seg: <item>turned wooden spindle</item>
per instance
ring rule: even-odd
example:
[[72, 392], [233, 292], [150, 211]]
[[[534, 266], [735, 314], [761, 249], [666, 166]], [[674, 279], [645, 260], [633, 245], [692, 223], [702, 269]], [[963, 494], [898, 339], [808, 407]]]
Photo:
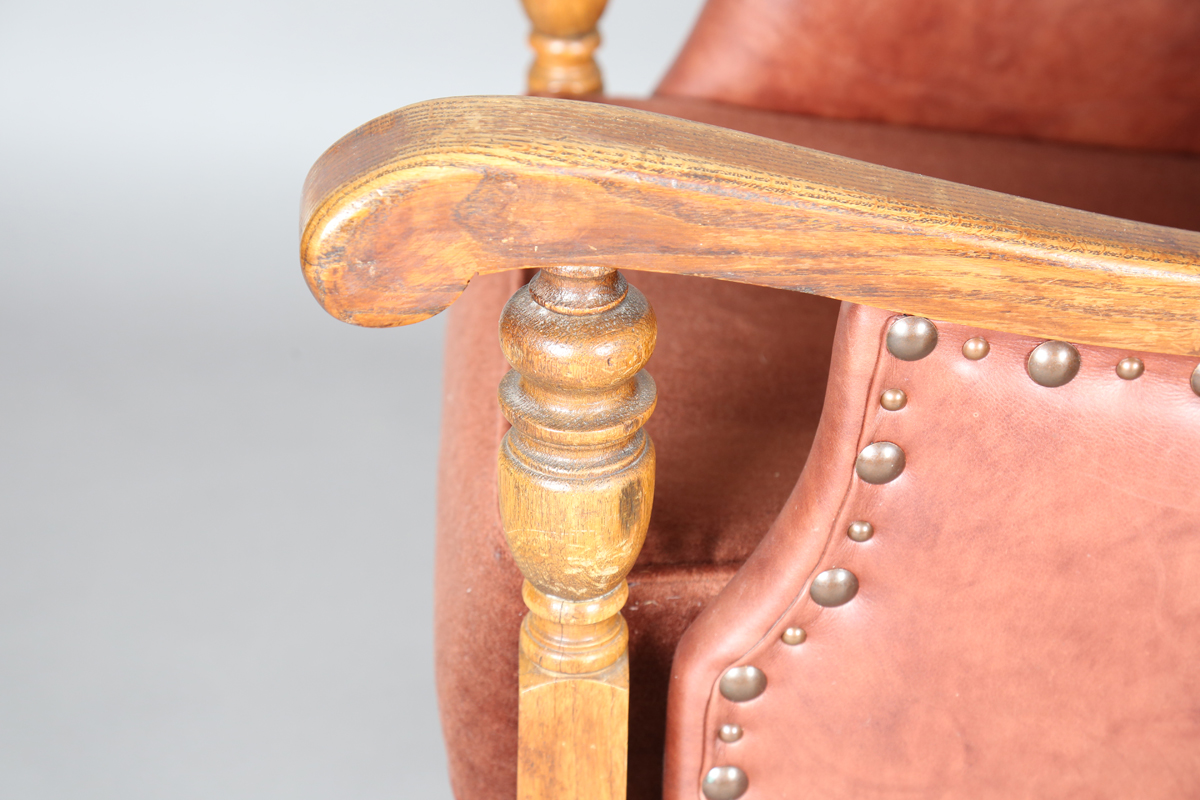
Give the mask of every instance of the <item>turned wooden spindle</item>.
[[601, 42], [596, 27], [608, 0], [522, 0], [526, 12], [534, 25], [529, 41], [536, 54], [528, 76], [528, 91], [532, 94], [562, 97], [575, 97], [601, 93], [603, 88], [601, 74], [594, 58], [594, 52]]
[[518, 799], [525, 799], [618, 800], [625, 797], [628, 720], [628, 630], [620, 611], [629, 593], [625, 579], [643, 545], [653, 498], [655, 452], [643, 426], [655, 408], [655, 383], [642, 368], [653, 352], [657, 323], [647, 300], [613, 269], [589, 267], [558, 267], [544, 269], [505, 306], [500, 327], [502, 348], [513, 368], [500, 383], [500, 402], [512, 426], [502, 443], [499, 459], [500, 510], [507, 541], [526, 580], [522, 594], [529, 609], [520, 632], [520, 673]]

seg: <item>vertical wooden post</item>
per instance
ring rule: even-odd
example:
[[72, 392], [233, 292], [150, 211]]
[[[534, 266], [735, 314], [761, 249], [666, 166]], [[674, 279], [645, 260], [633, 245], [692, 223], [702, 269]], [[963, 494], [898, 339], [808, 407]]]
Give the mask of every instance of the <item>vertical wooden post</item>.
[[608, 0], [522, 0], [525, 9], [534, 26], [529, 41], [536, 54], [528, 79], [528, 90], [530, 94], [575, 97], [600, 93], [603, 88], [601, 75], [593, 55], [601, 40], [596, 27]]
[[501, 321], [501, 344], [512, 368], [500, 385], [501, 404], [513, 427], [504, 439], [499, 457], [500, 505], [506, 537], [525, 579], [523, 597], [529, 609], [520, 631], [518, 800], [622, 800], [625, 796], [628, 726], [628, 630], [620, 611], [629, 593], [626, 578], [644, 542], [653, 497], [655, 453], [643, 426], [655, 408], [656, 386], [642, 367], [651, 355], [656, 337], [656, 319], [646, 299], [614, 270], [576, 266], [542, 270], [507, 303]]

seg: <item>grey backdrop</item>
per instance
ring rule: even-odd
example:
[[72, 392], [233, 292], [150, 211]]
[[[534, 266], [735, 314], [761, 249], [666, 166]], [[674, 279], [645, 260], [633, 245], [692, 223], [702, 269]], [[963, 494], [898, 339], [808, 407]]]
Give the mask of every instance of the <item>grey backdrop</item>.
[[[0, 2], [0, 695], [0, 798], [449, 798], [433, 686], [430, 619], [434, 468], [437, 441], [442, 321], [387, 332], [352, 328], [323, 314], [302, 283], [297, 256], [299, 187], [311, 162], [340, 135], [382, 112], [432, 96], [520, 92], [527, 63], [526, 23], [516, 0], [417, 2]], [[613, 94], [648, 94], [689, 29], [700, 0], [614, 0], [603, 24], [603, 62]]]

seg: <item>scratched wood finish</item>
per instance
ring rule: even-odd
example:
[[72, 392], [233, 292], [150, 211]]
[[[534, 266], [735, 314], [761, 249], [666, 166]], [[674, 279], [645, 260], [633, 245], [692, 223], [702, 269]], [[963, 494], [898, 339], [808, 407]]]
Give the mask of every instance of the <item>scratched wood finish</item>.
[[564, 97], [578, 97], [600, 93], [603, 89], [602, 75], [593, 55], [600, 43], [597, 23], [605, 8], [607, 0], [521, 0], [533, 26], [529, 41], [536, 54], [528, 76], [528, 90], [531, 94]]
[[638, 269], [704, 276], [802, 291], [959, 323], [1046, 338], [1177, 354], [1200, 354], [1200, 234], [1092, 214], [896, 171], [728, 130], [629, 109], [565, 100], [496, 97], [437, 100], [406, 107], [369, 123], [338, 142], [316, 163], [304, 187], [302, 261], [313, 293], [339, 319], [370, 327], [415, 323], [449, 306], [475, 274], [565, 264], [614, 267], [635, 263]]
[[512, 424], [499, 453], [499, 502], [505, 537], [524, 578], [523, 597], [529, 609], [520, 631], [520, 669], [518, 793], [519, 800], [624, 800], [628, 729], [628, 628], [620, 612], [628, 595], [627, 577], [645, 540], [654, 491], [655, 450], [643, 426], [655, 408], [655, 383], [643, 369], [655, 346], [656, 320], [647, 300], [612, 269], [570, 266], [542, 270], [507, 303], [500, 322], [501, 347], [513, 368], [501, 382], [501, 409]]

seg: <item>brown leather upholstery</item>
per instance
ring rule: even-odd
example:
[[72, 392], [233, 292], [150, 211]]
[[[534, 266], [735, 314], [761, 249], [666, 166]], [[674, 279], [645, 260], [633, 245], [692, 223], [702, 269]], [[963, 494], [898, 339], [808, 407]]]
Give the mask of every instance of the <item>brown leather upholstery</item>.
[[[628, 272], [628, 278], [651, 300], [659, 320], [659, 347], [648, 367], [660, 386], [659, 406], [648, 427], [660, 454], [655, 502], [647, 545], [631, 578], [631, 599], [625, 613], [631, 627], [631, 800], [660, 796], [666, 689], [672, 656], [679, 636], [752, 551], [782, 508], [806, 460], [819, 417], [838, 304], [824, 299], [733, 284]], [[501, 307], [524, 278], [511, 273], [476, 280], [450, 312], [440, 484], [437, 571], [437, 659], [440, 700], [453, 786], [460, 800], [513, 797], [515, 789], [517, 628], [524, 609], [519, 596], [520, 576], [509, 557], [500, 529], [496, 499], [495, 456], [504, 427], [495, 392], [505, 367], [495, 332]], [[692, 102], [661, 99], [627, 104], [744, 130], [944, 178], [1142, 220], [1200, 228], [1200, 166], [1194, 158], [1081, 149], [858, 123], [799, 118]], [[680, 742], [693, 749], [705, 746], [695, 731], [712, 733], [690, 705], [712, 673], [706, 662], [683, 700], [677, 700]], [[675, 791], [689, 785], [679, 775], [697, 776], [704, 756], [699, 748], [692, 757], [676, 752]]]
[[1140, 0], [1131, 3], [1087, 0], [709, 0], [681, 54], [657, 91], [663, 95], [693, 97], [779, 111], [1135, 148], [1200, 152], [1200, 4], [1190, 0]]
[[[847, 304], [842, 311], [821, 425], [804, 474], [776, 524], [746, 565], [684, 635], [672, 674], [666, 799], [696, 799], [702, 774], [713, 765], [737, 765], [750, 776], [745, 800], [794, 797], [915, 798], [1109, 797], [1174, 798], [1200, 796], [1200, 527], [1200, 400], [1188, 385], [1198, 359], [1144, 354], [1145, 374], [1134, 382], [1119, 379], [1114, 366], [1128, 352], [1081, 346], [1082, 366], [1076, 379], [1058, 389], [1039, 387], [1026, 375], [1025, 360], [1038, 340], [940, 323], [938, 347], [924, 360], [904, 363], [882, 345], [890, 313]], [[908, 458], [903, 474], [885, 485], [869, 485], [854, 476], [855, 455], [876, 440], [899, 443]], [[807, 594], [813, 575], [835, 566], [851, 569], [861, 582], [857, 596], [844, 606], [821, 609]], [[730, 703], [715, 688], [723, 669], [751, 663], [767, 674], [767, 691], [747, 703]], [[961, 347], [972, 336], [986, 336], [992, 352], [980, 362], [963, 358]], [[909, 403], [899, 412], [884, 411], [877, 399], [887, 387], [906, 390]], [[861, 545], [845, 536], [850, 521], [871, 521], [876, 536]], [[746, 734], [731, 745], [715, 736], [723, 723], [741, 724]], [[791, 647], [779, 638], [788, 625], [805, 628], [808, 641]]]

